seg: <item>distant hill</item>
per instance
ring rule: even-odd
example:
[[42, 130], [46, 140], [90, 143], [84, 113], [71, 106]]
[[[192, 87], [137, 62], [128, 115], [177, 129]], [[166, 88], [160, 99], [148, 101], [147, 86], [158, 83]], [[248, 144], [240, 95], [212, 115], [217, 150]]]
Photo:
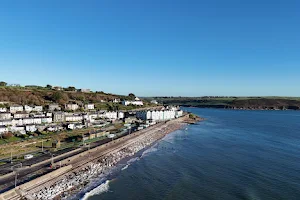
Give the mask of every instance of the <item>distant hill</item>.
[[232, 109], [256, 109], [263, 110], [261, 109], [282, 110], [287, 109], [300, 110], [300, 98], [296, 97], [227, 97], [171, 97], [154, 97], [150, 99], [154, 99], [164, 104], [171, 105], [189, 106], [198, 107], [223, 108]]

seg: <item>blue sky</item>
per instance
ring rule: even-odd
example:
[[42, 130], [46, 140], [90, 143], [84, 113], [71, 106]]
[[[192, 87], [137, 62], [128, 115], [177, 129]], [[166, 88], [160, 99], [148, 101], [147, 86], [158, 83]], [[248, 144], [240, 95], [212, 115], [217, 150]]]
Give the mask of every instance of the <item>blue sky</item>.
[[44, 85], [48, 84], [66, 86], [71, 85], [76, 87], [121, 94], [135, 93], [140, 96], [199, 96], [206, 95], [267, 96], [300, 96], [300, 0], [253, 0], [249, 1], [233, 0], [211, 0], [207, 1], [193, 0], [130, 0], [126, 1], [106, 0], [64, 1], [60, 0], [44, 1], [29, 1], [2, 0], [0, 6], [0, 79], [9, 83]]

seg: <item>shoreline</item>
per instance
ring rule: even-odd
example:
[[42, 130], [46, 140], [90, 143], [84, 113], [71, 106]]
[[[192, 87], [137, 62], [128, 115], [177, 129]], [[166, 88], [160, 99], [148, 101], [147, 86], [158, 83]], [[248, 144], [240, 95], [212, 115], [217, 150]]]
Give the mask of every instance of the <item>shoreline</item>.
[[168, 134], [180, 129], [187, 124], [192, 124], [204, 119], [197, 117], [191, 118], [189, 114], [180, 118], [160, 123], [127, 136], [115, 140], [105, 145], [99, 147], [66, 159], [63, 163], [55, 163], [54, 166], [62, 166], [50, 173], [19, 186], [16, 188], [1, 195], [4, 196], [15, 195], [17, 200], [19, 195], [19, 197], [27, 199], [67, 199], [77, 194], [96, 179], [101, 179], [101, 176], [105, 176], [109, 171], [114, 169], [124, 159], [133, 157], [146, 150]]

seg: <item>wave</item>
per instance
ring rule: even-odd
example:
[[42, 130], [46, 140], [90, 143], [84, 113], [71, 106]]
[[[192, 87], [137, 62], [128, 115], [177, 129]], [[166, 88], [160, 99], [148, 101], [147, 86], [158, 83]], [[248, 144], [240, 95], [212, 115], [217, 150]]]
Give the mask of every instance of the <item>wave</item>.
[[90, 191], [86, 193], [85, 194], [81, 199], [82, 200], [87, 200], [91, 197], [95, 195], [96, 195], [109, 191], [109, 182], [111, 181], [107, 180], [106, 181], [97, 187]]
[[158, 146], [157, 142], [155, 145], [150, 148], [146, 150], [142, 153], [141, 157], [144, 157], [153, 152], [154, 152], [158, 151], [157, 144]]
[[124, 170], [128, 168], [129, 164], [128, 164], [124, 166], [121, 170]]

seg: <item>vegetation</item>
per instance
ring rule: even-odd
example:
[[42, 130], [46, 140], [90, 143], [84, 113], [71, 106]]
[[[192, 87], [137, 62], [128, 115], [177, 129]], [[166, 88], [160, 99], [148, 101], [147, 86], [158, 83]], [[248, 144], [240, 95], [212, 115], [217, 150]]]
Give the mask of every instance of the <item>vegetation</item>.
[[153, 97], [161, 103], [168, 105], [192, 106], [197, 107], [206, 107], [218, 108], [241, 109], [292, 109], [296, 110], [300, 109], [300, 97]]
[[116, 98], [125, 99], [129, 98], [127, 96], [123, 96], [111, 94], [107, 94], [103, 92], [89, 93], [83, 93], [72, 91], [57, 91], [50, 89], [50, 85], [43, 87], [35, 86], [19, 87], [9, 87], [11, 86], [0, 87], [0, 102], [11, 102], [17, 104], [26, 105], [24, 104], [42, 105], [44, 106], [50, 103], [57, 103], [62, 105], [70, 101], [81, 103], [88, 103], [86, 102], [95, 103], [100, 103], [102, 99], [102, 101], [110, 101]]

